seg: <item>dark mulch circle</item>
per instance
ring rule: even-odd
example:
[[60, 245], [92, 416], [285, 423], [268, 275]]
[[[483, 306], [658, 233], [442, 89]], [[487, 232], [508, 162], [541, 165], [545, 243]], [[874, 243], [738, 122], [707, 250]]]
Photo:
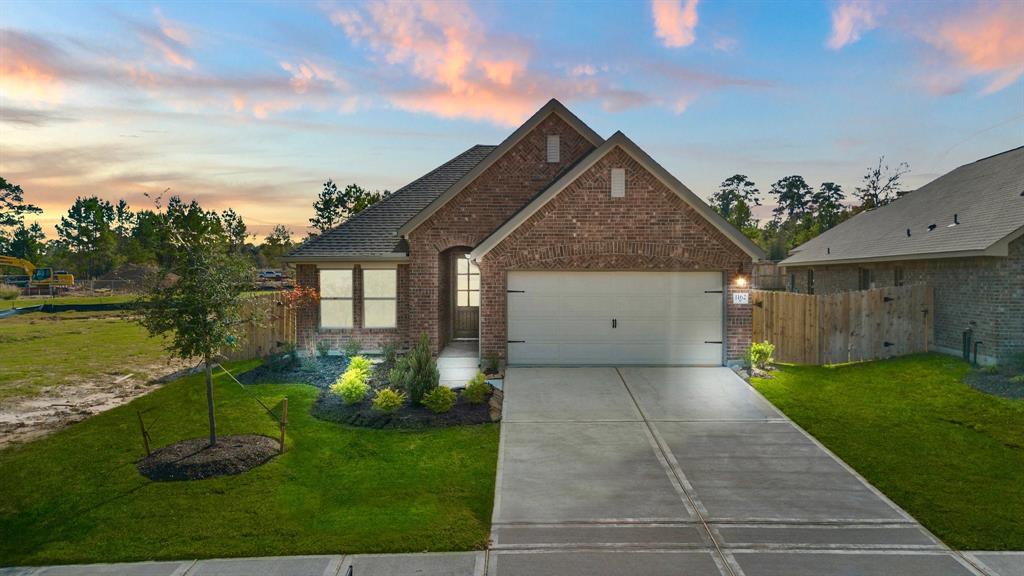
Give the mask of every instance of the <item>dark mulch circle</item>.
[[236, 376], [240, 382], [247, 385], [270, 383], [305, 383], [323, 389], [335, 383], [348, 366], [348, 359], [340, 356], [331, 356], [324, 358], [302, 358], [289, 365], [279, 365], [269, 362]]
[[983, 369], [973, 369], [965, 376], [965, 382], [974, 389], [992, 395], [1013, 399], [1024, 399], [1024, 383], [1011, 381], [1011, 379], [1020, 374], [1024, 374], [1024, 370], [1016, 370], [1011, 367], [1000, 367], [997, 372], [989, 372]]
[[322, 420], [354, 426], [379, 429], [420, 429], [424, 428], [482, 424], [497, 421], [492, 418], [489, 404], [490, 396], [481, 404], [472, 404], [459, 397], [456, 403], [449, 412], [437, 414], [421, 406], [414, 406], [408, 403], [394, 412], [385, 414], [373, 410], [371, 401], [367, 400], [353, 405], [345, 405], [338, 396], [328, 391], [322, 391], [314, 404], [311, 412], [314, 417]]
[[260, 435], [231, 435], [219, 437], [215, 446], [210, 447], [207, 438], [198, 438], [185, 440], [160, 448], [147, 457], [140, 459], [136, 464], [140, 473], [147, 478], [158, 481], [195, 480], [219, 476], [239, 474], [264, 464], [279, 453], [279, 440]]

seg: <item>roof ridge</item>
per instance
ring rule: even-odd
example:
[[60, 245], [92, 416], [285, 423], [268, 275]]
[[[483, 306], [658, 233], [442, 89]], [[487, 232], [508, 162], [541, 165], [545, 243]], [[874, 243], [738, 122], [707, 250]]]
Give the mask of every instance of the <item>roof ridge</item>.
[[1006, 154], [1020, 150], [1024, 149], [1024, 145], [1006, 150], [987, 156], [966, 164], [959, 166], [961, 167], [966, 166], [987, 160]]

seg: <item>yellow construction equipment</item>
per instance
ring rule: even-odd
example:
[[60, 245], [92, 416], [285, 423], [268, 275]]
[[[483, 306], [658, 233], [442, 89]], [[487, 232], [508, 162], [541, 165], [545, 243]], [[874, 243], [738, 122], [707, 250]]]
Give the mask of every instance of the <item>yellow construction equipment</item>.
[[51, 268], [38, 268], [34, 264], [27, 260], [11, 256], [0, 255], [0, 266], [9, 266], [21, 268], [29, 275], [29, 287], [34, 288], [69, 288], [74, 286], [75, 280], [72, 274], [63, 270], [54, 270]]

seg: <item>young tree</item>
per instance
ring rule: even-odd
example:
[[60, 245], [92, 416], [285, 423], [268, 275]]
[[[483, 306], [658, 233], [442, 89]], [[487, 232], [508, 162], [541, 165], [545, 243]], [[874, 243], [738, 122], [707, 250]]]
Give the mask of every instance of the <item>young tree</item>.
[[[205, 367], [207, 406], [209, 425], [209, 442], [212, 447], [217, 440], [212, 377], [212, 362], [222, 348], [233, 341], [242, 319], [243, 292], [251, 287], [252, 270], [247, 260], [232, 249], [224, 236], [210, 225], [211, 213], [202, 212], [197, 203], [185, 204], [173, 197], [161, 217], [163, 244], [161, 249], [169, 254], [168, 262], [150, 282], [139, 304], [140, 322], [151, 334], [169, 335], [167, 347], [172, 354], [182, 359], [201, 358]], [[177, 275], [177, 281], [171, 281], [171, 274]]]
[[754, 183], [744, 175], [737, 174], [728, 178], [720, 184], [719, 191], [711, 196], [711, 207], [729, 222], [742, 231], [756, 227], [756, 221], [752, 215], [752, 206], [761, 206], [759, 192]]
[[855, 188], [854, 195], [860, 202], [857, 211], [872, 209], [886, 204], [907, 193], [902, 188], [902, 177], [911, 171], [908, 163], [902, 162], [894, 170], [884, 163], [884, 155], [879, 158], [876, 166], [868, 168], [866, 173], [862, 179], [862, 185]]
[[84, 198], [79, 196], [67, 213], [56, 227], [59, 239], [72, 253], [85, 260], [85, 275], [90, 278], [111, 268], [114, 264], [117, 241], [112, 225], [115, 219], [115, 210], [112, 204], [95, 196]]
[[311, 237], [321, 234], [335, 227], [354, 215], [367, 208], [389, 194], [388, 190], [371, 192], [356, 184], [350, 184], [342, 190], [338, 189], [336, 184], [331, 180], [327, 180], [314, 206], [315, 216], [309, 220], [315, 231], [309, 233]]

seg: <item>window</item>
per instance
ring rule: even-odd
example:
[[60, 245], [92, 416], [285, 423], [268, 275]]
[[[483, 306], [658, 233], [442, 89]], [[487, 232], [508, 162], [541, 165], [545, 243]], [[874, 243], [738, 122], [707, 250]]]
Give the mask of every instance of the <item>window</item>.
[[815, 294], [814, 277], [814, 273], [813, 269], [807, 269], [807, 294]]
[[458, 259], [457, 266], [457, 278], [456, 305], [460, 307], [478, 307], [480, 295], [480, 274], [477, 265], [471, 261], [468, 256]]
[[789, 282], [789, 290], [792, 292], [797, 292], [796, 285], [796, 274], [794, 273], [790, 273]]
[[624, 197], [625, 193], [625, 170], [622, 168], [613, 168], [611, 171], [611, 197]]
[[546, 154], [548, 163], [558, 163], [560, 160], [560, 135], [547, 135], [547, 145]]
[[353, 269], [323, 269], [319, 271], [320, 277], [320, 327], [325, 328], [353, 328]]
[[902, 267], [895, 267], [893, 271], [894, 275], [894, 286], [898, 287], [903, 286], [905, 282], [904, 277], [904, 271]]
[[857, 270], [859, 275], [858, 284], [858, 289], [865, 290], [872, 289], [874, 286], [874, 276], [873, 269], [861, 268]]
[[397, 324], [397, 269], [363, 269], [363, 327], [368, 328], [394, 328]]

